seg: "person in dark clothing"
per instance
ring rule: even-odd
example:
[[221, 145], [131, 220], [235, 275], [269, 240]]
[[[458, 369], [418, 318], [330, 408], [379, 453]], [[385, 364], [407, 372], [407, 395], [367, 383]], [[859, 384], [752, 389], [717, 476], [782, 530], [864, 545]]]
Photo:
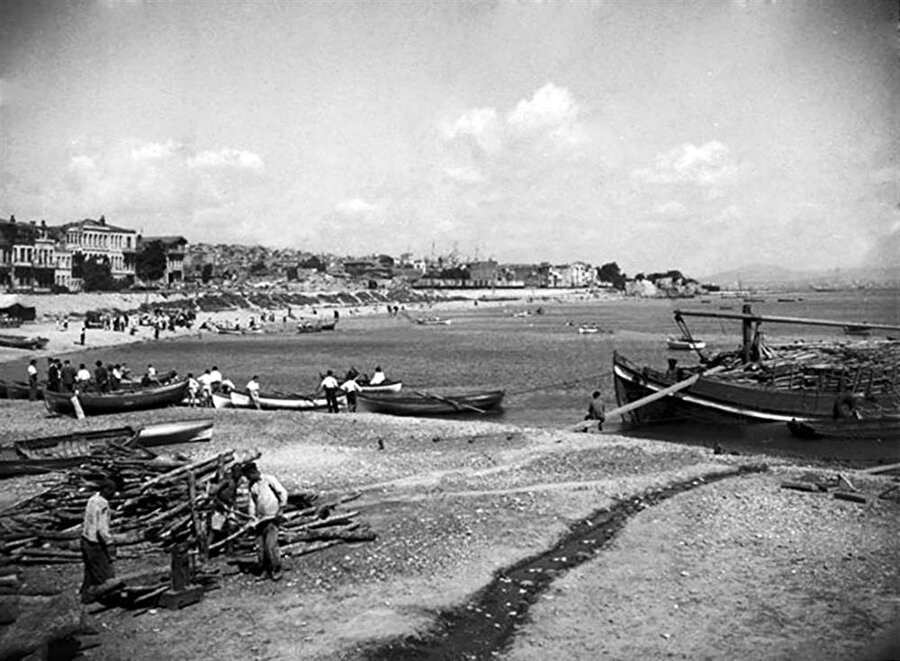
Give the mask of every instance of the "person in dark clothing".
[[109, 500], [117, 490], [116, 484], [110, 479], [105, 479], [101, 484], [99, 490], [87, 502], [81, 534], [81, 548], [84, 567], [84, 578], [80, 591], [82, 603], [90, 603], [108, 586], [115, 581], [115, 572], [113, 564], [114, 542], [110, 530], [110, 515]]
[[60, 373], [61, 382], [64, 390], [68, 392], [74, 391], [76, 372], [75, 368], [71, 365], [69, 360], [67, 358], [63, 363]]
[[[213, 496], [213, 511], [210, 517], [209, 532], [210, 530], [209, 545], [214, 544], [228, 538], [236, 530], [237, 524], [235, 509], [239, 485], [242, 475], [242, 464], [234, 464], [216, 487]], [[230, 555], [232, 551], [232, 543], [225, 542], [225, 553]]]
[[93, 375], [96, 388], [102, 393], [108, 392], [110, 384], [109, 381], [109, 373], [107, 369], [100, 360], [96, 360], [95, 367]]
[[340, 385], [334, 376], [332, 370], [328, 370], [320, 385], [320, 389], [324, 391], [325, 396], [329, 413], [338, 413], [339, 409], [338, 400], [338, 393], [340, 389]]
[[[599, 390], [592, 392], [592, 398], [589, 404], [587, 412], [584, 419], [591, 421], [597, 420], [598, 430], [602, 430], [602, 425], [605, 420], [605, 407], [601, 396], [601, 392]], [[589, 428], [585, 427], [585, 431]]]
[[59, 362], [54, 358], [48, 358], [47, 389], [53, 392], [59, 392], [61, 387], [61, 378]]

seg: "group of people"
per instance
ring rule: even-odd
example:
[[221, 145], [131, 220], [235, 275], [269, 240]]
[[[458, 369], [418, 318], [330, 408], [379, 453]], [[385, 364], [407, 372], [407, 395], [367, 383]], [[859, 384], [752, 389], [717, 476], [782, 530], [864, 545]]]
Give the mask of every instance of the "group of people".
[[352, 365], [344, 377], [344, 383], [340, 383], [334, 375], [332, 370], [328, 370], [317, 390], [324, 392], [327, 404], [328, 413], [339, 413], [339, 407], [338, 397], [342, 393], [346, 396], [348, 412], [357, 412], [357, 399], [358, 393], [362, 392], [362, 385], [368, 385], [373, 386], [383, 384], [386, 380], [386, 376], [381, 367], [377, 365], [371, 377], [366, 374], [360, 374]]
[[[209, 547], [222, 546], [229, 552], [231, 547], [226, 543], [238, 530], [239, 488], [242, 480], [246, 479], [248, 496], [246, 516], [255, 524], [259, 570], [275, 581], [281, 580], [283, 570], [278, 541], [278, 533], [284, 509], [288, 500], [288, 492], [275, 476], [261, 472], [254, 462], [235, 464], [216, 486], [213, 493], [213, 508], [207, 521]], [[82, 603], [89, 603], [102, 598], [120, 584], [115, 578], [115, 539], [110, 526], [110, 502], [119, 490], [115, 480], [104, 478], [85, 506], [80, 541], [84, 573], [80, 593]]]
[[[113, 365], [105, 364], [100, 360], [96, 361], [93, 369], [89, 369], [85, 363], [80, 363], [77, 369], [68, 359], [62, 360], [52, 357], [48, 357], [46, 389], [52, 392], [66, 392], [85, 391], [108, 392], [120, 389], [124, 380], [130, 379], [130, 371], [125, 363], [117, 363]], [[28, 381], [30, 390], [29, 397], [35, 400], [37, 395], [39, 370], [36, 359], [32, 359], [27, 368]]]
[[[212, 396], [214, 392], [228, 393], [236, 387], [232, 380], [224, 378], [217, 365], [207, 369], [196, 378], [192, 372], [187, 374], [188, 388], [188, 406], [213, 407]], [[253, 381], [257, 381], [255, 375]], [[258, 393], [258, 381], [257, 388]]]

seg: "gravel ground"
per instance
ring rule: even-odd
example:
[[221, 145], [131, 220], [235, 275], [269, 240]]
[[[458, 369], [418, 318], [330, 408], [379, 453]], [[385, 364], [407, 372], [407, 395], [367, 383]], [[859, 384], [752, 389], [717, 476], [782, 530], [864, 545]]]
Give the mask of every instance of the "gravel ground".
[[[94, 659], [358, 659], [374, 646], [396, 637], [428, 632], [439, 612], [462, 606], [499, 570], [548, 549], [576, 522], [621, 500], [683, 480], [697, 480], [698, 486], [635, 515], [608, 547], [552, 583], [500, 659], [678, 658], [850, 658], [896, 618], [900, 553], [895, 532], [899, 504], [875, 497], [890, 481], [850, 475], [869, 500], [864, 504], [836, 500], [829, 494], [781, 490], [784, 479], [826, 479], [834, 473], [764, 457], [715, 456], [707, 449], [605, 435], [522, 429], [494, 423], [391, 418], [372, 414], [332, 415], [217, 410], [213, 441], [174, 449], [199, 459], [225, 450], [262, 451], [261, 468], [278, 476], [289, 489], [331, 494], [362, 493], [349, 505], [377, 535], [376, 541], [335, 547], [286, 561], [288, 571], [282, 583], [261, 582], [222, 563], [222, 586], [197, 605], [176, 612], [160, 610], [136, 616], [120, 611], [94, 613], [101, 645], [86, 655]], [[0, 411], [9, 438], [59, 432], [79, 423], [46, 417], [28, 402], [3, 402]], [[171, 409], [81, 422], [95, 428], [211, 415], [210, 411]], [[771, 465], [769, 472], [703, 485], [697, 478], [764, 461]], [[4, 482], [6, 502], [40, 489], [47, 479], [30, 478]], [[165, 556], [121, 562], [120, 571], [167, 563]], [[80, 570], [47, 577], [73, 587]]]

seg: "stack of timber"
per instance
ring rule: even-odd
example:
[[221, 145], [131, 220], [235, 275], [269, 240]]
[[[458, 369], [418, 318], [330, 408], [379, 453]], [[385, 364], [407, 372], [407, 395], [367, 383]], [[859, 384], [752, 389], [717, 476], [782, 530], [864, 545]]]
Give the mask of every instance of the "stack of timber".
[[[254, 524], [241, 509], [241, 497], [235, 510], [239, 525], [230, 538], [208, 546], [208, 522], [212, 514], [214, 489], [238, 462], [231, 450], [197, 461], [159, 456], [143, 448], [112, 443], [76, 468], [68, 470], [60, 480], [42, 493], [0, 511], [0, 566], [50, 565], [81, 562], [79, 535], [86, 503], [104, 478], [110, 477], [120, 488], [110, 502], [112, 513], [111, 529], [121, 557], [143, 558], [177, 549], [188, 549], [202, 559], [231, 541], [238, 549], [253, 549], [255, 541]], [[371, 541], [375, 537], [367, 524], [357, 520], [358, 511], [344, 511], [341, 506], [358, 498], [358, 494], [322, 499], [316, 493], [289, 494], [278, 537], [286, 555], [300, 555], [345, 542]], [[149, 593], [156, 591], [157, 596], [163, 592], [162, 586], [144, 581], [138, 589], [133, 585], [115, 585], [120, 594], [129, 594], [129, 604], [152, 605]], [[248, 499], [246, 481], [242, 481], [243, 501]], [[254, 461], [258, 454], [243, 461]]]

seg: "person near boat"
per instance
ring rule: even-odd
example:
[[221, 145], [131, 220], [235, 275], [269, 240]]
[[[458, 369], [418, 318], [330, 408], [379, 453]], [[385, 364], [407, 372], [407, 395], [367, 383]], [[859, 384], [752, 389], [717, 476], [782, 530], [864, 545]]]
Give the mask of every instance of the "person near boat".
[[258, 375], [254, 375], [246, 385], [246, 389], [251, 400], [256, 408], [260, 409], [260, 385], [258, 379]]
[[29, 388], [29, 401], [37, 401], [38, 379], [37, 359], [31, 359], [27, 367], [27, 372]]
[[381, 367], [376, 365], [374, 372], [372, 376], [369, 380], [369, 385], [377, 385], [381, 384], [386, 380], [386, 376]]
[[340, 385], [334, 376], [332, 370], [327, 370], [326, 376], [322, 380], [320, 384], [319, 389], [323, 390], [326, 400], [329, 413], [338, 413], [339, 410], [337, 397]]
[[212, 406], [212, 378], [209, 369], [206, 369], [197, 379], [200, 385], [200, 402], [201, 406]]
[[255, 522], [260, 567], [272, 581], [279, 581], [282, 575], [282, 566], [278, 541], [278, 533], [282, 510], [286, 504], [288, 495], [286, 490], [274, 476], [269, 474], [261, 474], [255, 463], [252, 462], [244, 465], [243, 473], [249, 484], [249, 513], [251, 520]]
[[679, 380], [679, 370], [677, 366], [677, 359], [669, 358], [668, 361], [668, 367], [666, 373], [666, 378], [674, 382]]
[[[242, 477], [242, 465], [234, 464], [218, 484], [215, 489], [213, 496], [213, 510], [210, 516], [209, 532], [209, 546], [226, 539], [237, 530], [237, 521], [235, 508], [236, 504], [239, 484]], [[225, 542], [225, 555], [230, 555], [233, 549], [232, 544]]]
[[109, 391], [109, 373], [107, 369], [103, 364], [101, 360], [96, 360], [95, 367], [93, 375], [95, 387], [99, 392], [104, 393]]
[[218, 391], [220, 388], [223, 380], [223, 376], [221, 372], [217, 366], [213, 366], [209, 372], [211, 385], [213, 392]]
[[87, 368], [85, 364], [81, 363], [75, 377], [75, 384], [77, 389], [84, 390], [89, 386], [92, 377], [91, 373]]
[[111, 369], [109, 373], [110, 389], [113, 390], [117, 390], [121, 387], [121, 383], [124, 375], [120, 364], [115, 364]]
[[144, 376], [142, 380], [142, 386], [160, 385], [156, 368], [152, 364], [148, 364], [147, 369]]
[[61, 385], [61, 379], [59, 361], [52, 357], [48, 358], [47, 387], [48, 391], [56, 392], [60, 391]]
[[92, 603], [97, 592], [115, 579], [113, 560], [114, 554], [114, 543], [110, 530], [110, 511], [109, 500], [116, 493], [116, 483], [108, 478], [102, 481], [98, 490], [88, 499], [85, 509], [80, 539], [81, 551], [84, 568], [84, 576], [80, 592], [82, 603]]
[[[601, 391], [595, 390], [592, 394], [584, 420], [597, 421], [597, 426], [598, 430], [602, 430], [602, 426], [605, 419], [605, 407], [602, 400]], [[585, 427], [585, 431], [589, 428]]]
[[188, 373], [187, 378], [188, 385], [187, 386], [187, 399], [188, 406], [195, 407], [199, 405], [199, 400], [198, 395], [200, 391], [200, 382], [194, 377], [193, 373]]
[[349, 378], [341, 385], [341, 390], [346, 394], [347, 404], [347, 410], [350, 412], [357, 412], [357, 394], [362, 391], [362, 390], [356, 380], [356, 376]]
[[64, 391], [73, 392], [76, 381], [76, 371], [68, 359], [65, 359], [62, 367], [60, 370], [60, 378]]

